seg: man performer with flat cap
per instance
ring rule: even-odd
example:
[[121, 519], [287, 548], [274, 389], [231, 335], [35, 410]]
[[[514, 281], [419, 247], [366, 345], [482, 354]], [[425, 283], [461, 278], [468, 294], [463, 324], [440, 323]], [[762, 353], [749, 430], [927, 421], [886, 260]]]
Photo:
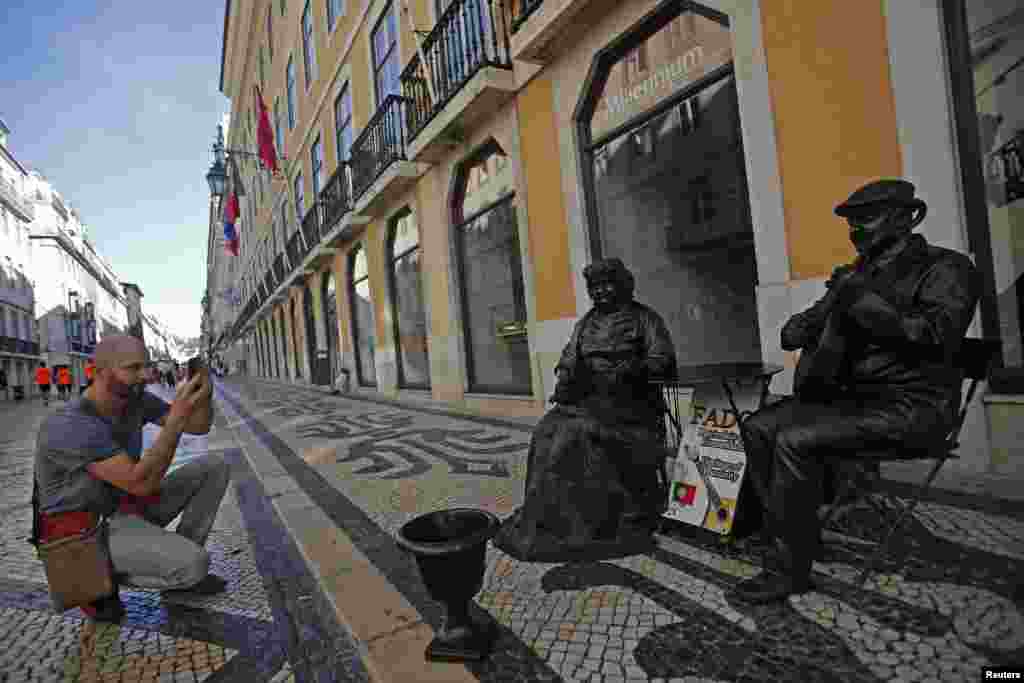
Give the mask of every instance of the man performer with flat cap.
[[[96, 348], [94, 381], [83, 394], [49, 416], [40, 427], [35, 460], [39, 537], [43, 542], [76, 533], [95, 525], [100, 514], [109, 517], [109, 549], [115, 577], [121, 583], [156, 590], [186, 590], [206, 594], [224, 591], [225, 580], [209, 573], [209, 556], [204, 546], [230, 479], [229, 469], [221, 455], [209, 454], [191, 459], [168, 474], [181, 434], [208, 434], [212, 421], [212, 388], [205, 368], [180, 385], [171, 405], [145, 390], [147, 351], [142, 341], [132, 336], [105, 337]], [[117, 622], [125, 613], [115, 588], [114, 594], [83, 609], [92, 619]], [[142, 427], [146, 422], [161, 425], [161, 431], [150, 447], [143, 452]], [[163, 528], [180, 515], [174, 533]]]
[[820, 549], [821, 531], [817, 511], [822, 501], [827, 455], [838, 453], [850, 454], [911, 444], [921, 446], [943, 439], [953, 426], [959, 407], [963, 375], [951, 362], [972, 319], [980, 290], [978, 271], [966, 255], [930, 244], [911, 231], [922, 222], [928, 206], [915, 195], [914, 185], [904, 180], [878, 180], [861, 187], [834, 211], [847, 220], [858, 257], [853, 264], [835, 269], [824, 296], [807, 310], [793, 316], [782, 328], [781, 343], [783, 350], [803, 349], [793, 397], [761, 409], [744, 423], [751, 490], [764, 507], [766, 529], [773, 537], [781, 571], [764, 573], [739, 585], [738, 596], [752, 602], [771, 602], [809, 590], [812, 564]]

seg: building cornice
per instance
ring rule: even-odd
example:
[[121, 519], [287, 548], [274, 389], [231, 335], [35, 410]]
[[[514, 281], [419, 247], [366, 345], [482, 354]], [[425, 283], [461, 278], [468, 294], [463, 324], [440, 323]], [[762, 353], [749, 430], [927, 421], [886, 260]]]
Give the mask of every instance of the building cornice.
[[226, 58], [226, 48], [228, 39], [229, 23], [232, 3], [231, 0], [226, 0], [223, 30], [222, 47], [221, 64], [219, 84], [219, 91], [223, 94], [227, 95], [224, 90], [224, 81]]
[[118, 292], [112, 281], [103, 273], [96, 268], [95, 264], [85, 257], [72, 241], [65, 235], [59, 232], [48, 231], [30, 234], [30, 240], [42, 240], [47, 239], [52, 240], [72, 256], [90, 275], [99, 284], [119, 302], [124, 303], [123, 293]]

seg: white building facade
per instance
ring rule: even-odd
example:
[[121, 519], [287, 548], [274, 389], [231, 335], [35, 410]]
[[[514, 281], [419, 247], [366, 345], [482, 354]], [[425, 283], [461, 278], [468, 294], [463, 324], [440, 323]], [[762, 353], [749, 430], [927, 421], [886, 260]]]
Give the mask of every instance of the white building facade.
[[10, 392], [0, 392], [0, 401], [13, 395], [14, 387], [19, 387], [26, 397], [35, 394], [34, 369], [40, 361], [35, 319], [36, 298], [32, 273], [33, 252], [29, 237], [31, 224], [34, 216], [32, 202], [28, 200], [27, 184], [28, 172], [9, 150], [7, 143], [10, 130], [0, 119], [0, 367], [6, 377]]
[[38, 319], [40, 350], [49, 367], [66, 366], [71, 370], [75, 386], [85, 384], [84, 368], [98, 341], [107, 335], [124, 333], [128, 326], [127, 302], [120, 281], [110, 264], [97, 253], [77, 212], [68, 206], [62, 197], [42, 175], [34, 171], [29, 176], [35, 211], [31, 234], [34, 250], [33, 264], [38, 282], [36, 313]]

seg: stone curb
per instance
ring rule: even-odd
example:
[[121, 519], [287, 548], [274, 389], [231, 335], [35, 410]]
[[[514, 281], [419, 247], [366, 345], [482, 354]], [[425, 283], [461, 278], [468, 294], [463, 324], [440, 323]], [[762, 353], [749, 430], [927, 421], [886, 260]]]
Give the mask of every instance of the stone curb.
[[[355, 545], [349, 535], [335, 525], [256, 439], [251, 430], [244, 428], [244, 422], [229, 405], [228, 409], [237, 418], [234, 430], [241, 451], [270, 496], [272, 505], [341, 623], [353, 636], [371, 681], [375, 683], [407, 683], [413, 681], [428, 683], [474, 683], [479, 680], [461, 664], [424, 661], [423, 653], [435, 633], [422, 616]], [[246, 402], [241, 395], [235, 393], [235, 401]]]

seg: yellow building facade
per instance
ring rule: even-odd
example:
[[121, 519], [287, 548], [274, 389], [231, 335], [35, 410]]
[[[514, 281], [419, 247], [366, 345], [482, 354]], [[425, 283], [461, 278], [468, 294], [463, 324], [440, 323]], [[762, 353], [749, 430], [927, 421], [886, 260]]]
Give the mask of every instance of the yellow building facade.
[[581, 269], [596, 258], [620, 256], [637, 277], [637, 297], [666, 318], [681, 364], [762, 360], [786, 365], [771, 390], [789, 392], [795, 357], [780, 350], [779, 332], [786, 319], [819, 297], [831, 269], [854, 258], [845, 225], [831, 210], [861, 184], [879, 177], [907, 177], [930, 206], [922, 232], [931, 242], [971, 253], [986, 275], [986, 294], [972, 333], [1004, 338], [1003, 388], [989, 390], [967, 419], [963, 466], [978, 470], [1012, 468], [1018, 440], [1011, 430], [1024, 388], [1015, 378], [1020, 333], [1006, 326], [1017, 262], [999, 257], [1020, 224], [1007, 193], [1010, 217], [975, 236], [970, 219], [986, 208], [975, 187], [970, 135], [978, 117], [956, 94], [978, 69], [958, 64], [958, 51], [971, 50], [967, 21], [987, 22], [962, 0], [912, 3], [767, 0], [666, 1], [540, 0], [228, 0], [220, 88], [233, 102], [228, 149], [256, 150], [257, 85], [267, 105], [283, 170], [278, 178], [244, 161], [240, 269], [244, 304], [232, 331], [250, 353], [245, 366], [259, 376], [327, 387], [348, 376], [354, 394], [416, 401], [459, 412], [510, 417], [542, 415], [554, 385], [554, 367], [576, 321], [590, 308]]

